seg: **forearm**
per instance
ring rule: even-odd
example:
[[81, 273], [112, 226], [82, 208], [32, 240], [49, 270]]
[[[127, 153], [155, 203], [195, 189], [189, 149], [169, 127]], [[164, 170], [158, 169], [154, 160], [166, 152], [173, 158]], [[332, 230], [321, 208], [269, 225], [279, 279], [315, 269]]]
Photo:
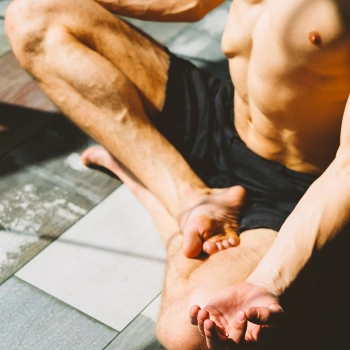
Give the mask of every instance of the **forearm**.
[[248, 277], [248, 282], [265, 286], [270, 290], [280, 295], [292, 284], [314, 255], [321, 251], [341, 233], [350, 220], [350, 168], [345, 154], [344, 158], [341, 153], [321, 177], [311, 186], [282, 227], [272, 247], [252, 274]]
[[109, 10], [115, 13], [123, 16], [136, 18], [144, 20], [154, 21], [179, 22], [190, 22], [198, 20], [211, 10], [224, 1], [225, 0], [215, 0], [211, 1], [207, 0], [94, 0]]

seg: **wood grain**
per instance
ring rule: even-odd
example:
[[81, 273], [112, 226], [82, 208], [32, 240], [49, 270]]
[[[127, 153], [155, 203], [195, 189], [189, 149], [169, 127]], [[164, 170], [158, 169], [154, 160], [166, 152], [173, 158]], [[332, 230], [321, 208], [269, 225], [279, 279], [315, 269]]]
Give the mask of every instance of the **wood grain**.
[[30, 138], [19, 147], [8, 154], [0, 160], [0, 228], [7, 233], [0, 233], [0, 283], [5, 280], [84, 215], [120, 185], [120, 181], [115, 178], [101, 172], [87, 168], [80, 162], [80, 154], [83, 150], [94, 142], [63, 117], [56, 117], [51, 124]]
[[108, 197], [42, 252], [16, 273], [16, 276], [85, 313], [120, 332], [161, 292], [166, 255], [165, 249], [154, 224], [146, 210], [131, 193], [126, 186], [122, 185]]
[[32, 77], [21, 68], [11, 52], [0, 58], [0, 152], [0, 156], [12, 149], [44, 126], [49, 123], [52, 116], [58, 113], [58, 110], [42, 91]]
[[101, 350], [119, 333], [106, 326], [70, 307], [50, 296], [14, 277], [0, 287], [0, 347], [4, 350]]
[[12, 52], [11, 52], [0, 58], [0, 74], [1, 78], [0, 83], [0, 102], [19, 105], [30, 108], [52, 112], [58, 112], [58, 108], [52, 103], [31, 76], [21, 68], [18, 62]]
[[[11, 50], [10, 45], [5, 32], [4, 24], [4, 20], [0, 18], [0, 57], [4, 55], [10, 51]], [[1, 6], [1, 1], [0, 4]]]
[[108, 346], [103, 350], [166, 350], [166, 348], [161, 345], [157, 339], [155, 333], [155, 324], [152, 320], [148, 318], [143, 315], [139, 315], [121, 334], [117, 336], [115, 340]]
[[0, 157], [7, 153], [43, 127], [51, 122], [53, 118], [59, 115], [49, 112], [39, 111], [23, 107], [8, 104], [0, 103]]

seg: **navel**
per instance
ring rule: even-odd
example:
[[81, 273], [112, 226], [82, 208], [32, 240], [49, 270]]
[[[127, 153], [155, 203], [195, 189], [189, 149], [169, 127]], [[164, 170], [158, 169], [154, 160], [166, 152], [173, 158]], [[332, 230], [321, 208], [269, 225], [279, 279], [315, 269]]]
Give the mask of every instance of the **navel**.
[[321, 44], [321, 37], [319, 33], [315, 31], [313, 31], [309, 33], [309, 39], [312, 44], [317, 46]]

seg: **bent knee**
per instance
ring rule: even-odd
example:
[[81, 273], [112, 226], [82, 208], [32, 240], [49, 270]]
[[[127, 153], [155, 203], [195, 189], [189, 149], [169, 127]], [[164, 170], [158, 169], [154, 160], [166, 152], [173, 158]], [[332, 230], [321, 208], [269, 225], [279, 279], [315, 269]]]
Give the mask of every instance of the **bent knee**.
[[45, 1], [43, 0], [16, 0], [11, 3], [8, 8], [5, 15], [5, 25], [6, 33], [11, 45], [12, 51], [22, 66], [27, 66], [28, 60], [42, 50], [42, 43], [47, 29], [50, 23], [50, 7], [56, 1], [52, 0]]
[[156, 335], [161, 344], [168, 350], [198, 350], [207, 349], [205, 340], [200, 334], [196, 326], [190, 324], [189, 316], [185, 317], [182, 309], [174, 308], [169, 312], [164, 312], [158, 319], [156, 329]]
[[23, 68], [29, 69], [30, 64], [34, 58], [44, 51], [44, 44], [49, 28], [56, 26], [59, 22], [60, 14], [67, 13], [70, 3], [66, 0], [59, 1], [55, 0], [17, 0], [12, 2], [7, 9], [5, 16], [5, 28], [7, 36], [10, 42], [13, 53]]
[[207, 304], [212, 296], [211, 291], [204, 285], [200, 285], [193, 289], [189, 282], [179, 288], [168, 288], [164, 291], [161, 310], [157, 321], [156, 332], [158, 340], [165, 346], [167, 350], [197, 350], [208, 349], [206, 343], [205, 338], [201, 336], [197, 326], [191, 324], [190, 319], [190, 309], [195, 304], [199, 305], [202, 307]]

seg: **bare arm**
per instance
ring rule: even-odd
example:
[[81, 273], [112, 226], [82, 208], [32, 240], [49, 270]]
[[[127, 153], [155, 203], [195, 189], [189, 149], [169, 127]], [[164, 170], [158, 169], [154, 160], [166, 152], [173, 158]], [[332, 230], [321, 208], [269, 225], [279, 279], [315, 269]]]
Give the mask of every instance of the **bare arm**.
[[272, 247], [248, 279], [248, 282], [266, 287], [277, 295], [281, 295], [293, 282], [312, 257], [324, 248], [339, 235], [350, 221], [350, 97], [349, 97], [343, 119], [340, 145], [336, 157], [329, 167], [309, 189], [282, 227]]
[[136, 18], [144, 20], [167, 22], [189, 22], [196, 21], [200, 19], [213, 9], [225, 1], [223, 0], [94, 0], [109, 10], [123, 16]]

